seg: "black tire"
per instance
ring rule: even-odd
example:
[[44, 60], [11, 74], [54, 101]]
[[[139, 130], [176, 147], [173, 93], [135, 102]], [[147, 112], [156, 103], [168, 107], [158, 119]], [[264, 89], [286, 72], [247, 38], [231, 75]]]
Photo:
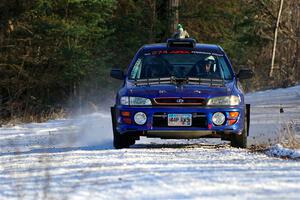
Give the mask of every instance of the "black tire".
[[125, 135], [121, 135], [119, 132], [115, 131], [114, 130], [114, 135], [113, 142], [114, 148], [119, 149], [125, 148], [129, 148], [130, 146], [135, 144], [135, 139], [130, 136]]
[[247, 132], [246, 134], [244, 130], [243, 130], [241, 135], [233, 134], [231, 140], [231, 145], [232, 147], [241, 148], [247, 148]]
[[112, 126], [113, 132], [113, 144], [114, 148], [118, 149], [127, 148], [131, 145], [134, 145], [135, 143], [135, 138], [127, 135], [121, 135], [116, 129], [116, 117], [115, 108], [113, 107], [112, 106], [111, 111]]
[[230, 134], [220, 133], [219, 133], [221, 136], [221, 140], [230, 141], [231, 141], [231, 135]]
[[236, 134], [232, 134], [231, 137], [231, 145], [232, 147], [243, 148], [247, 148], [247, 143], [248, 127], [248, 117], [247, 113], [245, 113], [244, 124], [244, 128], [241, 135]]

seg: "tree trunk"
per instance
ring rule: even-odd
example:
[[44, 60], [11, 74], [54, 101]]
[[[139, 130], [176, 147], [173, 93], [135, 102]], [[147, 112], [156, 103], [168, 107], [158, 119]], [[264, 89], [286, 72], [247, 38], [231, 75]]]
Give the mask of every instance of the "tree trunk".
[[274, 68], [275, 59], [276, 53], [276, 48], [277, 42], [278, 32], [280, 21], [280, 19], [282, 11], [284, 0], [280, 0], [280, 7], [278, 13], [276, 25], [274, 35], [273, 51], [272, 54], [271, 68], [270, 72], [269, 77], [272, 77], [273, 76]]
[[297, 37], [296, 51], [294, 59], [295, 61], [295, 72], [294, 74], [296, 82], [300, 80], [300, 19], [299, 21], [300, 15], [300, 2], [298, 2], [296, 6], [296, 39]]
[[179, 0], [169, 0], [169, 6], [168, 4], [169, 8], [169, 34], [171, 35], [176, 29], [177, 25], [179, 22], [179, 15], [178, 10], [179, 4]]
[[156, 0], [149, 0], [148, 2], [149, 6], [151, 9], [152, 16], [151, 17], [150, 33], [149, 36], [149, 43], [151, 43], [155, 42], [155, 33], [154, 28], [155, 30], [156, 17], [157, 13], [156, 12]]

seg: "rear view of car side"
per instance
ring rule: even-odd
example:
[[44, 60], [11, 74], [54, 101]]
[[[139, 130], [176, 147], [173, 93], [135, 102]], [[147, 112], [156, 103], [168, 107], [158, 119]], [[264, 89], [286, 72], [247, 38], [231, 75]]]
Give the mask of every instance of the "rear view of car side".
[[187, 139], [205, 137], [219, 137], [231, 141], [232, 146], [237, 147], [245, 148], [247, 144], [247, 138], [249, 122], [249, 107], [244, 104], [244, 97], [239, 80], [244, 79], [251, 78], [253, 75], [252, 71], [247, 69], [242, 70], [237, 74], [234, 73], [229, 60], [222, 48], [216, 45], [208, 45], [196, 43], [194, 39], [169, 39], [166, 43], [147, 45], [143, 46], [136, 54], [128, 68], [125, 74], [120, 70], [114, 68], [111, 72], [111, 76], [115, 78], [123, 80], [123, 84], [117, 94], [115, 104], [111, 109], [114, 139], [114, 144], [115, 148], [125, 148], [133, 145], [140, 136], [155, 137], [166, 139]]

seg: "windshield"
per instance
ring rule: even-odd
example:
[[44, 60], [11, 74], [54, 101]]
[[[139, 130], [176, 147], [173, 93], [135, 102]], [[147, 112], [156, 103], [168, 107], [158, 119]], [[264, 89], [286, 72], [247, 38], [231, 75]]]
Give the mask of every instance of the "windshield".
[[223, 56], [219, 56], [202, 53], [191, 51], [174, 51], [170, 52], [162, 51], [158, 51], [145, 54], [139, 58], [137, 60], [129, 74], [129, 79], [136, 79], [134, 80], [143, 79], [156, 78], [169, 77], [173, 76], [179, 78], [186, 78], [190, 77], [203, 78], [216, 79], [231, 80], [232, 76], [231, 72]]

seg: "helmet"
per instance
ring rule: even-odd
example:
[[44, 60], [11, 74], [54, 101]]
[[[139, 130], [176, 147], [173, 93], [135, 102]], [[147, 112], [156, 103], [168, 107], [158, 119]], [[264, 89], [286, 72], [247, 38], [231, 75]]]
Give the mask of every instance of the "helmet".
[[212, 71], [215, 72], [216, 70], [216, 63], [215, 58], [211, 55], [209, 56], [204, 59], [204, 63], [207, 64], [211, 64], [213, 66]]
[[211, 56], [209, 56], [204, 59], [205, 63], [214, 64], [215, 62], [215, 58], [214, 57], [210, 55]]

